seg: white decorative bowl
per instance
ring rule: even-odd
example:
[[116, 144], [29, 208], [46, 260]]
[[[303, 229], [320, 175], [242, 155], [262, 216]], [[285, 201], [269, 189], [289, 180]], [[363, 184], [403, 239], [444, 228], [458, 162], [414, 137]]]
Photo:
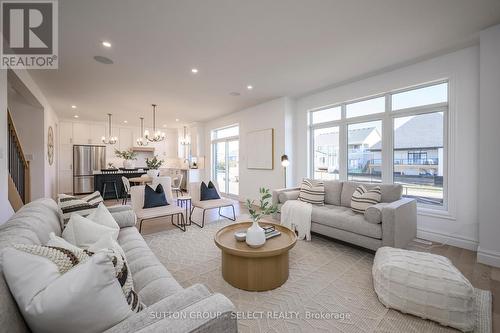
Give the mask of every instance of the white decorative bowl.
[[241, 232], [236, 232], [234, 235], [236, 240], [241, 242], [246, 240], [246, 232], [240, 231]]

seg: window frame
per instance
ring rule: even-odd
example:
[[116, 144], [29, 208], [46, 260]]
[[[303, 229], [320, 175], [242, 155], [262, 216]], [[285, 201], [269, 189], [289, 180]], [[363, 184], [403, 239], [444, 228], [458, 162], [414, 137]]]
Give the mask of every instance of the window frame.
[[[351, 124], [382, 120], [382, 150], [381, 154], [382, 160], [381, 168], [382, 172], [382, 183], [393, 183], [394, 161], [394, 118], [419, 115], [438, 112], [443, 112], [443, 154], [444, 158], [443, 165], [443, 202], [441, 206], [418, 203], [419, 211], [428, 211], [430, 215], [440, 211], [439, 215], [449, 211], [450, 207], [449, 188], [449, 183], [452, 173], [449, 162], [452, 158], [450, 146], [450, 129], [452, 125], [450, 118], [450, 106], [452, 102], [450, 95], [452, 84], [450, 78], [445, 78], [382, 93], [360, 98], [311, 109], [307, 111], [309, 161], [307, 166], [309, 177], [314, 177], [314, 129], [339, 126], [339, 180], [348, 181], [348, 133], [347, 128]], [[447, 102], [443, 102], [408, 108], [392, 110], [392, 95], [408, 91], [415, 90], [447, 82]], [[373, 114], [346, 118], [346, 105], [384, 96], [385, 98], [385, 108], [384, 112]], [[341, 119], [317, 124], [312, 124], [312, 112], [332, 108], [341, 106]]]

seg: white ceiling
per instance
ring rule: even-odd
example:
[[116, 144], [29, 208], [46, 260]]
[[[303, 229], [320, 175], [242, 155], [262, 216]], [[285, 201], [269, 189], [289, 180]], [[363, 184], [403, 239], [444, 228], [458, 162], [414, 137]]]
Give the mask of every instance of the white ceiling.
[[[281, 96], [295, 96], [372, 72], [460, 46], [476, 40], [479, 30], [500, 22], [500, 0], [247, 0], [59, 0], [60, 32], [59, 70], [35, 70], [30, 72], [60, 117], [70, 117], [76, 112], [69, 107], [75, 103], [81, 120], [104, 120], [108, 112], [114, 113], [114, 121], [128, 120], [131, 125], [139, 125], [139, 115], [146, 116], [146, 126], [151, 123], [151, 103], [159, 104], [158, 112], [159, 124], [173, 125], [175, 117], [183, 122], [202, 121], [251, 106]], [[104, 65], [93, 60], [94, 55], [106, 56], [114, 61], [114, 65]], [[106, 49], [99, 44], [103, 40], [111, 40], [112, 48]], [[196, 76], [190, 72], [193, 67], [200, 69]], [[252, 92], [245, 89], [249, 83], [255, 87]], [[229, 96], [234, 91], [242, 93], [239, 97]]]

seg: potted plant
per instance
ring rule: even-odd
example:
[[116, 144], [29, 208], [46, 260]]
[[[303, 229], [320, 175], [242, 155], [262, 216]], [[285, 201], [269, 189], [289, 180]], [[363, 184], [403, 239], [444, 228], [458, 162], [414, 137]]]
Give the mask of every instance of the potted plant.
[[149, 170], [147, 171], [147, 175], [152, 178], [157, 177], [159, 174], [159, 169], [164, 162], [163, 160], [157, 159], [159, 158], [155, 155], [152, 159], [146, 158], [145, 162], [147, 167]]
[[255, 205], [253, 200], [247, 199], [246, 204], [249, 211], [250, 216], [253, 222], [250, 228], [247, 229], [246, 238], [246, 243], [251, 247], [255, 248], [264, 245], [266, 240], [265, 233], [264, 229], [260, 227], [258, 223], [262, 217], [270, 215], [278, 211], [277, 205], [270, 204], [270, 200], [272, 196], [269, 189], [263, 188], [259, 189], [260, 198], [259, 203], [259, 207]]
[[135, 168], [135, 164], [136, 163], [132, 162], [136, 160], [137, 153], [131, 150], [127, 150], [121, 151], [115, 149], [115, 156], [121, 158], [123, 158], [123, 167], [126, 169], [131, 169]]

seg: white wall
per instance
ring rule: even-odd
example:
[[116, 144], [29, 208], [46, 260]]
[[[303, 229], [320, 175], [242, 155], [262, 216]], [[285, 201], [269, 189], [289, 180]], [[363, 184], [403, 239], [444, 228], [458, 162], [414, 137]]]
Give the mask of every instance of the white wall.
[[500, 215], [498, 207], [499, 203], [498, 197], [500, 186], [500, 178], [498, 174], [498, 168], [500, 164], [499, 146], [500, 142], [500, 63], [500, 25], [484, 30], [480, 33], [480, 121], [479, 146], [479, 192], [478, 196], [479, 236], [478, 261], [483, 263], [500, 267]]
[[[290, 101], [286, 98], [280, 98], [246, 109], [242, 110], [208, 122], [204, 124], [205, 134], [205, 153], [200, 155], [206, 155], [205, 164], [205, 171], [204, 180], [211, 179], [211, 131], [215, 129], [235, 124], [239, 125], [240, 134], [239, 139], [239, 199], [242, 200], [258, 198], [258, 188], [264, 186], [271, 189], [282, 188], [284, 185], [284, 175], [280, 160], [281, 154], [287, 153], [285, 144], [286, 128], [286, 115], [290, 107]], [[258, 130], [274, 128], [274, 142], [275, 146], [274, 155], [274, 170], [256, 170], [247, 168], [247, 160], [246, 156], [247, 144], [251, 144], [246, 139], [248, 132]]]
[[307, 176], [308, 142], [307, 110], [319, 107], [394, 90], [440, 79], [448, 78], [450, 86], [449, 157], [449, 214], [443, 214], [420, 211], [418, 217], [418, 233], [420, 237], [475, 250], [478, 239], [477, 198], [478, 190], [478, 133], [479, 111], [479, 46], [473, 46], [468, 48], [358, 81], [301, 97], [296, 100], [296, 110], [294, 128], [294, 149], [295, 181], [299, 182], [301, 178]]

